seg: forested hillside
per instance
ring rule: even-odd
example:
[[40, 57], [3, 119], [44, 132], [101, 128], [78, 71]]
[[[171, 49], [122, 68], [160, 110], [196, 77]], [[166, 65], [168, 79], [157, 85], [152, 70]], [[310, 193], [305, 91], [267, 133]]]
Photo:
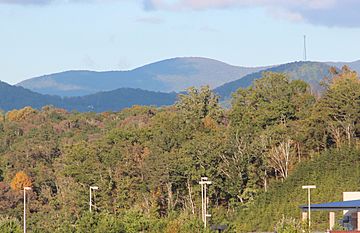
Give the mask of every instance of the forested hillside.
[[50, 105], [60, 108], [63, 108], [69, 111], [91, 112], [117, 111], [135, 105], [148, 105], [160, 107], [160, 106], [171, 105], [177, 100], [177, 93], [167, 93], [155, 92], [138, 89], [126, 88], [122, 88], [111, 91], [98, 93], [90, 95], [78, 97], [65, 97], [63, 98], [58, 96], [44, 95], [28, 90], [22, 87], [12, 86], [6, 83], [0, 81], [0, 109], [4, 111], [8, 111], [16, 109], [20, 109], [29, 106], [35, 109], [40, 109], [45, 106]]
[[302, 80], [308, 83], [314, 92], [316, 92], [322, 89], [320, 85], [324, 78], [329, 76], [332, 74], [328, 71], [330, 70], [330, 66], [324, 63], [316, 62], [293, 62], [269, 68], [263, 71], [255, 72], [247, 75], [237, 80], [230, 82], [226, 83], [219, 87], [215, 88], [214, 92], [221, 96], [222, 99], [229, 99], [234, 92], [239, 88], [247, 88], [253, 84], [254, 80], [258, 79], [262, 77], [263, 72], [269, 72], [286, 73], [291, 80]]
[[[23, 186], [30, 186], [27, 219], [29, 232], [143, 232], [164, 233], [204, 232], [200, 216], [201, 210], [201, 192], [198, 182], [202, 176], [207, 176], [212, 182], [208, 190], [209, 200], [210, 224], [228, 224], [227, 232], [264, 231], [272, 230], [283, 215], [301, 217], [296, 205], [305, 203], [306, 193], [299, 189], [310, 182], [319, 186], [314, 195], [314, 201], [330, 201], [338, 199], [343, 190], [352, 191], [359, 190], [360, 126], [360, 81], [356, 73], [345, 67], [340, 71], [332, 69], [334, 78], [325, 83], [324, 92], [321, 97], [312, 95], [309, 84], [300, 80], [290, 80], [285, 74], [268, 72], [263, 74], [263, 78], [256, 80], [251, 87], [237, 90], [233, 96], [231, 109], [225, 110], [219, 106], [219, 98], [207, 87], [189, 89], [186, 94], [182, 94], [173, 106], [159, 108], [136, 106], [118, 112], [86, 113], [69, 112], [49, 106], [36, 110], [29, 107], [4, 113], [1, 117], [0, 132], [0, 232], [20, 232], [23, 210]], [[95, 190], [93, 212], [89, 213], [89, 186], [98, 186], [100, 190]], [[320, 216], [315, 216], [314, 228], [320, 228], [323, 223]]]

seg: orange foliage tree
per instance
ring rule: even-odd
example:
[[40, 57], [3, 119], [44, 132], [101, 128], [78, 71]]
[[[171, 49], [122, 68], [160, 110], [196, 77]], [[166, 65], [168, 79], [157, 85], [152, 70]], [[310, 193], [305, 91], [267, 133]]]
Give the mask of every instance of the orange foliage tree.
[[10, 185], [13, 190], [21, 190], [25, 187], [31, 187], [32, 185], [32, 183], [28, 175], [26, 175], [26, 173], [22, 171], [21, 171], [17, 173], [16, 174], [12, 181]]
[[25, 107], [22, 109], [9, 111], [6, 116], [9, 121], [18, 121], [25, 120], [32, 115], [36, 113], [36, 110], [31, 107]]

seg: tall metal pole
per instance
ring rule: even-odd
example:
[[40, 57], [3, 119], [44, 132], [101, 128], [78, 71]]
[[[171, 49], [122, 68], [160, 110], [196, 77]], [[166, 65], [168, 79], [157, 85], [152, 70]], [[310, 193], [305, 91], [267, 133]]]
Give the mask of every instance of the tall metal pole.
[[201, 181], [198, 183], [201, 185], [202, 203], [202, 219], [204, 224], [204, 228], [206, 228], [207, 222], [207, 217], [209, 217], [212, 215], [207, 214], [207, 184], [211, 184], [212, 182], [207, 180], [209, 179], [206, 177], [201, 177]]
[[89, 211], [92, 212], [92, 190], [96, 190], [100, 189], [96, 186], [90, 186], [89, 191]]
[[310, 188], [308, 188], [308, 213], [309, 221], [308, 223], [309, 227], [309, 231], [311, 228], [311, 205], [310, 207], [311, 201]]
[[26, 192], [27, 190], [31, 190], [31, 188], [29, 187], [25, 187], [23, 188], [24, 196], [24, 211], [23, 216], [24, 214], [23, 219], [24, 226], [23, 227], [24, 233], [26, 233]]
[[309, 232], [311, 228], [311, 198], [310, 189], [314, 189], [317, 187], [314, 185], [309, 185], [305, 186], [302, 186], [303, 189], [307, 189], [308, 191], [308, 222]]
[[207, 224], [207, 185], [205, 182], [204, 187], [204, 228], [206, 228]]
[[202, 205], [202, 221], [204, 222], [205, 221], [204, 216], [204, 192], [203, 185], [201, 182], [201, 198], [202, 202], [201, 207]]
[[89, 210], [91, 214], [92, 211], [92, 189], [90, 186], [89, 191], [90, 191], [89, 194]]

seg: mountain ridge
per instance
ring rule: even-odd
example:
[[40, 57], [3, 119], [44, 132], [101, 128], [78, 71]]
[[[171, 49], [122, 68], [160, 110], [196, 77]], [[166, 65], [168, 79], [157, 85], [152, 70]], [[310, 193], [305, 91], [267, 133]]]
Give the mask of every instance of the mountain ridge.
[[106, 92], [100, 92], [98, 93], [80, 97], [62, 97], [51, 95], [45, 95], [17, 86], [13, 86], [4, 82], [0, 81], [0, 108], [4, 111], [9, 111], [15, 109], [20, 109], [27, 106], [30, 106], [34, 108], [39, 109], [47, 105], [52, 105], [59, 108], [63, 108], [70, 111], [91, 112], [117, 111], [135, 105], [145, 105], [164, 106], [173, 104], [177, 98], [177, 93], [163, 93], [131, 88], [121, 88]]
[[[221, 90], [223, 86], [241, 79], [245, 82], [251, 76], [255, 74], [261, 74], [262, 71], [269, 70], [282, 70], [275, 67], [283, 66], [290, 63], [269, 66], [255, 67], [248, 67], [232, 65], [215, 59], [200, 57], [175, 57], [146, 64], [142, 66], [132, 69], [120, 71], [113, 70], [109, 71], [72, 70], [45, 75], [28, 79], [16, 84], [39, 93], [62, 96], [83, 96], [104, 91], [109, 91], [121, 88], [137, 88], [150, 91], [171, 92], [181, 92], [191, 86], [198, 87], [208, 85], [212, 88]], [[350, 62], [313, 62], [315, 63], [340, 68], [344, 65], [348, 65], [352, 69], [360, 73], [360, 60]], [[252, 78], [247, 84], [239, 87], [248, 87], [251, 83]]]
[[123, 87], [136, 88], [153, 91], [168, 92], [174, 91], [178, 92], [182, 91], [191, 86], [199, 87], [205, 85], [209, 85], [214, 88], [228, 82], [242, 77], [248, 74], [268, 68], [269, 67], [243, 67], [231, 65], [214, 59], [197, 57], [180, 57], [178, 58], [172, 58], [151, 63], [145, 65], [131, 70], [123, 71], [92, 71], [80, 70], [66, 71], [37, 77], [25, 80], [15, 85], [22, 86], [33, 91], [43, 94], [49, 94], [63, 96], [79, 96], [96, 93], [102, 91], [108, 91]]

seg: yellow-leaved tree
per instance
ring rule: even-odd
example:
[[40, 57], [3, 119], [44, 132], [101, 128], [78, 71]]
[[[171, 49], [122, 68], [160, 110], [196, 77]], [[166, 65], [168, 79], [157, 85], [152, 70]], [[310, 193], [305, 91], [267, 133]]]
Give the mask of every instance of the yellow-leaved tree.
[[31, 179], [29, 177], [25, 172], [21, 171], [17, 173], [16, 174], [12, 181], [10, 185], [13, 190], [21, 190], [25, 187], [31, 187], [32, 185]]

